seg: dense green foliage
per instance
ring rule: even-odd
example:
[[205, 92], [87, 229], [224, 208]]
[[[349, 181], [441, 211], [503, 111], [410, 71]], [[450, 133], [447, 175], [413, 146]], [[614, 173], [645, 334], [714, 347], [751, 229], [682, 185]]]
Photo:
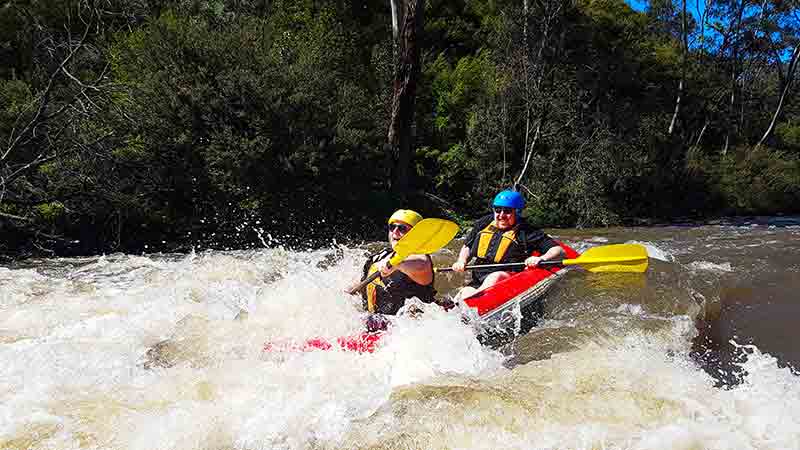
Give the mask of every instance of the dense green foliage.
[[[422, 72], [417, 91], [412, 188], [399, 196], [388, 189], [394, 161], [386, 149], [394, 60], [389, 3], [340, 0], [196, 1], [26, 2], [11, 0], [0, 11], [0, 254], [35, 249], [65, 253], [248, 246], [380, 237], [384, 218], [397, 207], [412, 207], [426, 214], [465, 220], [485, 213], [493, 194], [518, 182], [529, 200], [526, 215], [541, 226], [595, 226], [680, 216], [794, 213], [800, 203], [800, 111], [794, 90], [793, 53], [799, 42], [793, 2], [712, 2], [706, 17], [688, 17], [684, 46], [681, 4], [654, 0], [645, 13], [632, 10], [623, 0], [533, 1], [526, 15], [523, 1], [427, 0], [422, 41]], [[776, 126], [761, 141], [780, 103]]]

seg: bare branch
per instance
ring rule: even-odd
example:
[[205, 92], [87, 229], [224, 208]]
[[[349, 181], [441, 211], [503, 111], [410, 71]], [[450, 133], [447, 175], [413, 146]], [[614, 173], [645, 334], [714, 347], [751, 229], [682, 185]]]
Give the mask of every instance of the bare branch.
[[36, 127], [42, 114], [49, 104], [49, 97], [54, 84], [55, 79], [58, 74], [83, 46], [88, 36], [90, 27], [87, 25], [81, 38], [77, 46], [73, 48], [70, 52], [60, 64], [58, 68], [54, 70], [49, 79], [45, 89], [39, 97], [39, 106], [34, 116], [23, 129], [17, 137], [13, 139], [1, 157], [0, 161], [4, 161], [28, 132]]
[[533, 154], [533, 149], [537, 142], [541, 132], [541, 127], [544, 119], [540, 119], [537, 125], [534, 137], [531, 143], [530, 147], [530, 151], [527, 152], [527, 158], [521, 171], [521, 172], [516, 181], [515, 184], [519, 184], [527, 169]]
[[767, 129], [755, 147], [760, 147], [773, 132], [777, 121], [783, 109], [785, 101], [790, 91], [791, 86], [797, 66], [800, 55], [800, 46], [797, 46], [793, 51], [791, 59], [788, 67], [784, 85], [780, 96], [779, 101], [770, 123]]
[[38, 167], [50, 161], [55, 160], [58, 156], [58, 154], [52, 154], [45, 157], [43, 154], [40, 154], [32, 161], [19, 167], [15, 171], [8, 175], [4, 181], [5, 185], [10, 185], [12, 183], [18, 178], [32, 168]]
[[0, 217], [2, 217], [18, 221], [28, 222], [32, 222], [32, 219], [25, 217], [15, 215], [6, 213], [0, 212]]
[[93, 85], [87, 85], [85, 84], [80, 80], [74, 76], [64, 67], [60, 68], [64, 74], [71, 79], [82, 88], [83, 88], [84, 90], [89, 89], [96, 91], [100, 91], [98, 90], [100, 89]]

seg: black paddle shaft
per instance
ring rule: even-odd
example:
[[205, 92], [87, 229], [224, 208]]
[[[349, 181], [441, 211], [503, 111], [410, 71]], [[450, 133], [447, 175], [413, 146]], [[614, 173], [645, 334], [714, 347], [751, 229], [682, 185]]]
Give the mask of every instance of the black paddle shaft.
[[[464, 270], [486, 269], [495, 268], [516, 268], [525, 266], [524, 261], [519, 263], [507, 263], [495, 264], [475, 265], [471, 265], [465, 266]], [[550, 266], [561, 265], [563, 260], [551, 260], [547, 261], [540, 261], [537, 265], [537, 267], [545, 267]], [[449, 267], [443, 268], [437, 268], [435, 272], [450, 272], [454, 270]]]

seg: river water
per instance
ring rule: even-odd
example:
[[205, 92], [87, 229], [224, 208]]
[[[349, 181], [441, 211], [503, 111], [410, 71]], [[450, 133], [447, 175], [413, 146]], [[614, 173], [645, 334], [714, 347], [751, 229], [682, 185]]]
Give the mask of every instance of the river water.
[[[549, 231], [578, 250], [614, 243], [640, 243], [647, 247], [651, 265], [645, 274], [590, 273], [571, 269], [548, 294], [543, 322], [511, 343], [495, 348], [483, 346], [457, 311], [424, 305], [424, 315], [397, 317], [391, 334], [372, 355], [341, 351], [265, 352], [264, 344], [352, 334], [361, 330], [360, 300], [341, 293], [359, 274], [365, 248], [337, 246], [307, 251], [276, 249], [179, 255], [111, 255], [87, 258], [31, 260], [0, 268], [0, 449], [139, 449], [144, 450], [339, 449], [800, 449], [800, 379], [792, 367], [800, 367], [797, 322], [800, 311], [800, 221], [790, 218], [755, 218], [701, 225]], [[451, 294], [461, 276], [438, 276], [437, 288], [444, 295]], [[433, 256], [438, 266], [453, 262], [459, 241]]]

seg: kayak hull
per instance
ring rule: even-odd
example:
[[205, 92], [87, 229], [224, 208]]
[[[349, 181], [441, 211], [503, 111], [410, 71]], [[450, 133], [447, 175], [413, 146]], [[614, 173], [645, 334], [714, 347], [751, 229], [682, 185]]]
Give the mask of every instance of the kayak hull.
[[[547, 293], [568, 270], [562, 266], [550, 266], [546, 268], [541, 267], [531, 268], [515, 273], [509, 278], [463, 300], [462, 308], [470, 308], [479, 318], [479, 327], [481, 341], [486, 344], [501, 344], [518, 334], [526, 332], [535, 326], [544, 313], [543, 298]], [[580, 256], [575, 250], [565, 244], [559, 242], [565, 253], [565, 259], [573, 259]]]
[[[495, 323], [502, 320], [508, 313], [518, 310], [523, 311], [530, 308], [532, 304], [543, 297], [547, 292], [566, 272], [565, 268], [558, 266], [528, 268], [520, 272], [514, 273], [511, 277], [467, 298], [463, 301], [466, 307], [473, 308], [483, 323]], [[573, 259], [579, 256], [576, 251], [563, 243], [559, 243], [566, 253], [565, 259]]]

